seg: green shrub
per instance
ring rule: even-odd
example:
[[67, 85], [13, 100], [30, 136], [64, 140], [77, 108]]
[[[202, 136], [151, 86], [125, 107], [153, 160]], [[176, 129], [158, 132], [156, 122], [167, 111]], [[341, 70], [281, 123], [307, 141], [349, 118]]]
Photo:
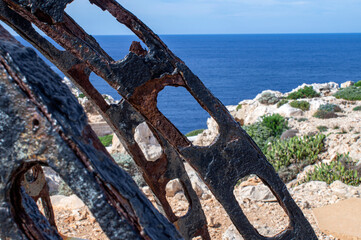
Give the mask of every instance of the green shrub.
[[257, 122], [251, 125], [243, 126], [244, 129], [248, 134], [256, 143], [263, 152], [265, 148], [268, 144], [268, 142], [272, 141], [274, 138], [272, 134], [272, 130], [264, 125], [263, 126], [262, 122]]
[[361, 87], [361, 80], [357, 82], [352, 86]]
[[107, 135], [99, 137], [100, 140], [102, 144], [106, 147], [110, 146], [112, 144], [113, 134], [108, 134], [110, 135]]
[[268, 143], [280, 137], [280, 136], [284, 130], [288, 129], [288, 122], [285, 118], [278, 114], [274, 114], [272, 115], [264, 116], [260, 119], [263, 120], [247, 126], [243, 126], [244, 129], [256, 143], [260, 148], [264, 152], [266, 148], [268, 144]]
[[309, 120], [306, 118], [298, 118], [297, 121], [299, 122], [303, 122]]
[[186, 134], [185, 136], [189, 137], [196, 136], [204, 131], [204, 129], [196, 129], [198, 130], [194, 130]]
[[319, 118], [322, 119], [336, 118], [339, 116], [333, 112], [329, 112], [322, 110], [318, 110], [314, 113], [313, 117]]
[[302, 110], [305, 111], [309, 110], [310, 106], [310, 104], [306, 101], [292, 101], [290, 104], [291, 107], [297, 108]]
[[113, 159], [115, 160], [117, 164], [125, 170], [133, 179], [137, 184], [138, 186], [142, 187], [146, 186], [145, 180], [144, 179], [139, 169], [134, 162], [130, 156], [131, 155], [126, 154], [122, 154], [116, 153], [114, 154], [112, 154]]
[[337, 180], [339, 180], [344, 183], [350, 185], [357, 186], [361, 183], [361, 179], [356, 169], [352, 169], [355, 167], [355, 162], [346, 155], [338, 155], [337, 160], [332, 162], [328, 164], [322, 163], [318, 166], [315, 167], [315, 170], [307, 174], [304, 182], [313, 181], [323, 181], [329, 184]]
[[328, 129], [328, 127], [326, 126], [317, 126], [317, 129], [321, 132], [326, 132]]
[[81, 93], [78, 95], [78, 98], [84, 98], [85, 96], [85, 94]]
[[325, 135], [319, 134], [314, 136], [294, 137], [290, 139], [284, 140], [278, 140], [274, 141], [267, 147], [266, 156], [269, 161], [274, 167], [280, 176], [283, 181], [287, 182], [295, 178], [300, 171], [306, 166], [315, 163], [318, 159], [318, 154], [324, 150], [324, 143]]
[[238, 104], [236, 108], [236, 111], [240, 110], [242, 108], [242, 104]]
[[321, 95], [315, 91], [312, 86], [305, 86], [305, 87], [289, 94], [287, 97], [287, 99], [292, 99], [309, 98], [318, 97]]
[[289, 102], [288, 100], [284, 99], [280, 100], [277, 104], [277, 106], [278, 108], [285, 104]]
[[286, 119], [279, 114], [274, 114], [270, 115], [264, 116], [260, 119], [262, 119], [262, 124], [272, 130], [272, 136], [276, 137], [281, 135], [284, 130], [288, 129], [288, 123]]
[[353, 111], [361, 111], [361, 106], [357, 106], [353, 108]]
[[334, 104], [322, 104], [324, 105], [320, 105], [318, 109], [319, 110], [321, 110], [329, 112], [340, 112], [342, 111], [340, 107], [338, 105]]
[[346, 88], [340, 89], [333, 95], [333, 96], [339, 99], [351, 100], [352, 101], [357, 100], [361, 100], [361, 87], [353, 86], [351, 86]]
[[334, 112], [341, 112], [341, 108], [337, 105], [333, 104], [323, 104], [325, 105], [320, 105], [320, 106], [316, 112], [315, 112], [313, 116], [317, 118], [323, 119], [336, 118], [339, 116]]
[[279, 98], [273, 93], [269, 92], [264, 92], [264, 94], [263, 92], [258, 100], [260, 103], [268, 105], [272, 105], [278, 102], [279, 102]]

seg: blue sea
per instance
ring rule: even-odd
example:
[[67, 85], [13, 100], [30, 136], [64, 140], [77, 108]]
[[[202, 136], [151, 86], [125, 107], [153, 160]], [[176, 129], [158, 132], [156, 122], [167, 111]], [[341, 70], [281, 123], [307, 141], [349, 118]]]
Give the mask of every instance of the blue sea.
[[[257, 94], [264, 90], [269, 89], [285, 92], [289, 91], [303, 83], [322, 83], [332, 81], [338, 83], [361, 80], [361, 34], [258, 34], [250, 35], [168, 35], [160, 36], [170, 49], [187, 64], [190, 68], [204, 83], [210, 89], [212, 93], [226, 105], [237, 105], [241, 100], [254, 98]], [[158, 96], [158, 107], [184, 134], [195, 129], [206, 128], [206, 120], [209, 116], [183, 88], [166, 87]], [[102, 47], [116, 60], [122, 59], [128, 52], [129, 46], [133, 40], [137, 40], [135, 36], [94, 36]], [[119, 95], [101, 79], [92, 73], [91, 80], [95, 87], [102, 93], [109, 94], [116, 99], [120, 99]], [[64, 75], [53, 67], [62, 77]]]

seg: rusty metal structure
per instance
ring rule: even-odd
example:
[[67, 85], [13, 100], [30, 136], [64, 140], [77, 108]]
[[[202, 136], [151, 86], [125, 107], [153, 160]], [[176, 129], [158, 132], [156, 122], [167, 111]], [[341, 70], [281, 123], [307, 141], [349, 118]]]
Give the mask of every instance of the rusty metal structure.
[[[73, 0], [26, 1], [20, 0], [0, 0], [0, 19], [15, 30], [19, 35], [29, 42], [61, 70], [94, 104], [100, 113], [114, 131], [141, 170], [145, 180], [159, 201], [169, 222], [155, 209], [125, 172], [116, 165], [87, 123], [83, 110], [57, 76], [39, 60], [31, 50], [23, 47], [2, 29], [1, 34], [1, 50], [0, 115], [5, 121], [1, 123], [0, 159], [1, 163], [0, 170], [3, 177], [0, 188], [0, 237], [18, 239], [61, 239], [53, 222], [54, 218], [45, 186], [39, 187], [38, 192], [31, 194], [31, 178], [40, 179], [42, 175], [40, 165], [50, 166], [61, 176], [78, 196], [88, 205], [101, 226], [110, 239], [191, 239], [199, 235], [203, 239], [210, 239], [206, 219], [199, 200], [193, 189], [183, 164], [184, 159], [195, 169], [224, 208], [237, 229], [245, 239], [317, 239], [312, 228], [290, 195], [286, 187], [259, 148], [229, 113], [225, 107], [203, 84], [180, 59], [173, 54], [157, 35], [135, 16], [114, 0], [90, 0], [91, 3], [108, 12], [132, 31], [147, 46], [148, 50], [143, 49], [139, 43], [133, 41], [128, 55], [122, 60], [114, 60], [103, 50], [93, 37], [86, 33], [64, 10]], [[208, 147], [195, 146], [157, 109], [157, 95], [167, 86], [184, 87], [215, 120], [219, 127], [219, 137]], [[261, 236], [248, 220], [234, 197], [233, 190], [238, 180], [254, 173], [269, 187], [289, 217], [289, 226], [272, 238]], [[134, 138], [135, 128], [143, 122], [147, 124], [162, 147], [162, 155], [154, 162], [148, 162]], [[179, 217], [175, 215], [165, 196], [165, 186], [172, 179], [179, 179], [190, 207], [186, 215]], [[108, 105], [101, 95], [90, 83], [89, 76], [92, 71], [101, 77], [123, 97], [118, 105]], [[32, 23], [65, 49], [59, 50], [37, 32]], [[43, 202], [46, 218], [36, 209], [34, 201], [40, 198]]]

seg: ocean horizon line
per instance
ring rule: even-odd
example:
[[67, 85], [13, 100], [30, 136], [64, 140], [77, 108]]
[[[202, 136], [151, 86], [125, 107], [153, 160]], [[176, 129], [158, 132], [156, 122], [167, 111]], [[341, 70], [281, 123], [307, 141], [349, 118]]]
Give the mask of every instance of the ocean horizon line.
[[[159, 36], [222, 36], [222, 35], [226, 36], [245, 35], [360, 35], [361, 33], [361, 32], [351, 32], [335, 33], [329, 32], [331, 33], [215, 33], [195, 34], [186, 34], [188, 33], [182, 34], [159, 34], [155, 33]], [[136, 36], [133, 34], [113, 34], [115, 35], [107, 34], [90, 34], [93, 36]]]
[[[262, 36], [267, 35], [361, 35], [361, 32], [344, 32], [340, 33], [332, 32], [328, 32], [324, 33], [207, 33], [195, 34], [191, 33], [167, 34], [161, 34], [155, 33], [159, 36], [224, 36], [249, 35], [254, 35], [252, 36], [258, 35]], [[123, 36], [137, 36], [134, 34], [89, 34], [88, 32], [89, 35], [94, 36], [106, 37]], [[13, 36], [17, 37], [21, 37], [21, 36], [17, 34], [13, 34]], [[43, 37], [47, 37], [48, 38], [45, 34], [39, 34]]]

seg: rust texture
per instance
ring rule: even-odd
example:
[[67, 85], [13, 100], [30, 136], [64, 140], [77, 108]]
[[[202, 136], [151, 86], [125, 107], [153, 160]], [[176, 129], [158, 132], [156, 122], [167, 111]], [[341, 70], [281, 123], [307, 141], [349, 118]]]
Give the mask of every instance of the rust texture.
[[[28, 41], [51, 61], [74, 82], [95, 105], [104, 118], [113, 129], [142, 171], [144, 178], [160, 202], [167, 217], [174, 224], [186, 240], [200, 235], [203, 239], [209, 239], [205, 218], [200, 202], [191, 186], [182, 161], [186, 161], [196, 170], [228, 214], [237, 229], [245, 239], [317, 239], [312, 228], [290, 195], [286, 187], [264, 155], [255, 143], [232, 117], [222, 103], [216, 98], [211, 93], [183, 62], [173, 54], [157, 35], [135, 16], [113, 0], [90, 0], [91, 3], [110, 13], [122, 24], [128, 27], [147, 46], [148, 50], [143, 50], [139, 43], [132, 43], [129, 54], [121, 61], [114, 60], [101, 48], [94, 38], [86, 33], [64, 10], [69, 1], [64, 0], [52, 1], [32, 1], [0, 0], [1, 20], [10, 26], [21, 36]], [[157, 108], [157, 95], [166, 86], [184, 87], [195, 99], [215, 120], [219, 127], [219, 136], [209, 147], [194, 147], [188, 140]], [[251, 174], [255, 174], [269, 187], [289, 217], [289, 225], [285, 230], [273, 237], [267, 238], [259, 234], [247, 219], [234, 196], [233, 190], [238, 180]], [[135, 229], [141, 229], [142, 215], [138, 215], [137, 207], [128, 208], [131, 200], [115, 189], [123, 175], [111, 173], [111, 188], [96, 175], [96, 181], [118, 213]], [[69, 132], [62, 131], [59, 135], [74, 152], [88, 171], [98, 171], [108, 176], [107, 167], [99, 163], [95, 170], [92, 161], [85, 160], [89, 149], [85, 149], [72, 139], [96, 139], [90, 128], [84, 127], [82, 131], [76, 131], [68, 138]], [[143, 122], [147, 123], [163, 150], [162, 156], [156, 162], [148, 162], [134, 138], [135, 128]], [[182, 217], [175, 216], [165, 197], [165, 186], [171, 179], [180, 179], [190, 206], [188, 213]], [[94, 87], [90, 84], [89, 77], [91, 71], [101, 77], [121, 95], [123, 99], [118, 105], [108, 105]], [[35, 31], [31, 24], [35, 25], [65, 49], [61, 52]], [[109, 159], [109, 155], [103, 151], [96, 141], [90, 141], [85, 143], [102, 152], [102, 158]], [[141, 233], [144, 238], [162, 239]], [[78, 188], [74, 182], [70, 187]], [[121, 203], [121, 208], [115, 203]], [[33, 93], [38, 96], [38, 92]]]
[[[106, 234], [112, 239], [183, 239], [174, 226], [162, 215], [158, 212], [143, 194], [129, 175], [116, 165], [87, 122], [86, 116], [82, 108], [60, 77], [52, 72], [33, 50], [22, 46], [14, 39], [5, 34], [0, 36], [0, 150], [0, 173], [1, 177], [0, 188], [0, 239], [62, 239], [55, 226], [54, 217], [43, 173], [41, 166], [47, 166], [56, 171], [89, 208]], [[45, 209], [45, 217], [40, 213], [35, 202], [40, 198]]]

